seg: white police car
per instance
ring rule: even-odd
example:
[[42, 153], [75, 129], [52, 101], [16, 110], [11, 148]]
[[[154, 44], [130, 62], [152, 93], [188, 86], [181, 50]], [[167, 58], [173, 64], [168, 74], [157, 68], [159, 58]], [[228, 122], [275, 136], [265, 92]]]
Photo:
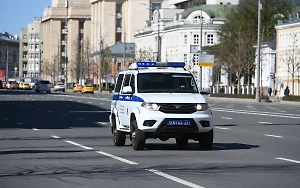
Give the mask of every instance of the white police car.
[[199, 142], [200, 149], [205, 150], [211, 150], [213, 142], [213, 130], [212, 111], [204, 98], [199, 92], [192, 74], [190, 71], [184, 69], [185, 63], [173, 62], [138, 62], [132, 64], [127, 71], [120, 72], [116, 84], [111, 105], [111, 114], [109, 117], [113, 138], [114, 146], [121, 146], [125, 145], [126, 135], [130, 135], [132, 146], [134, 150], [144, 150], [146, 138], [157, 138], [164, 141], [175, 137], [177, 146], [182, 149], [187, 147], [189, 138]]

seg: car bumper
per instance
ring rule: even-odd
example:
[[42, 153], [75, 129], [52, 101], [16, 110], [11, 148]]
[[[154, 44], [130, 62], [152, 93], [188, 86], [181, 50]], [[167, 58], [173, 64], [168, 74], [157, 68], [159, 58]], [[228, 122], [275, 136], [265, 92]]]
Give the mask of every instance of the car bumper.
[[[141, 110], [141, 113], [136, 116], [136, 118], [139, 128], [140, 129], [146, 132], [150, 132], [163, 133], [167, 134], [170, 133], [196, 133], [207, 132], [213, 129], [213, 125], [212, 112], [210, 109], [206, 111], [198, 111], [194, 113], [190, 114], [171, 114], [165, 113], [158, 111], [150, 111], [146, 110]], [[169, 125], [170, 122], [174, 122], [179, 123], [176, 125]], [[188, 123], [184, 125], [183, 121]]]

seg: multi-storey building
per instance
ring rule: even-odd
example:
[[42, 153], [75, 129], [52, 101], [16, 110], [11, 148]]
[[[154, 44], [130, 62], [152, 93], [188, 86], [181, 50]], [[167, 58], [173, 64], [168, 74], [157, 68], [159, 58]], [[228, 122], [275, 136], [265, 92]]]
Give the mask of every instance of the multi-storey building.
[[6, 81], [11, 78], [15, 79], [19, 77], [18, 75], [19, 69], [19, 39], [17, 36], [13, 36], [6, 32], [2, 32], [4, 33], [0, 33], [0, 80], [2, 81]]
[[[219, 31], [221, 24], [224, 24], [226, 14], [236, 5], [217, 5], [206, 5], [196, 6], [184, 10], [182, 9], [161, 9], [154, 13], [153, 19], [149, 25], [145, 24], [144, 28], [136, 32], [135, 38], [136, 52], [136, 58], [143, 60], [177, 61], [185, 62], [187, 66], [186, 68], [192, 71], [200, 86], [206, 88], [212, 85], [213, 81], [212, 77], [213, 71], [212, 67], [204, 67], [200, 68], [198, 65], [198, 57], [200, 53], [205, 54], [212, 54], [208, 49], [219, 42], [217, 32]], [[225, 86], [226, 84], [226, 77], [222, 75], [221, 80]], [[201, 73], [201, 80], [200, 77], [200, 73]]]
[[278, 24], [275, 26], [276, 30], [277, 41], [276, 46], [276, 71], [275, 80], [277, 90], [283, 92], [282, 90], [286, 88], [287, 85], [290, 89], [290, 94], [295, 95], [300, 95], [300, 18], [298, 17], [294, 19], [290, 18], [287, 22], [278, 21]]
[[39, 78], [40, 78], [42, 57], [41, 58], [42, 50], [41, 52], [42, 46], [43, 31], [42, 29], [41, 18], [34, 18], [34, 19], [33, 23], [29, 23], [27, 28], [20, 29], [19, 57], [19, 73], [20, 79]]
[[43, 64], [41, 68], [44, 76], [45, 73], [45, 79], [51, 80], [52, 82], [67, 79], [68, 82], [74, 82], [77, 75], [76, 66], [81, 42], [83, 39], [86, 50], [90, 49], [90, 44], [94, 39], [90, 37], [91, 31], [91, 7], [90, 0], [69, 0], [66, 8], [66, 0], [52, 0], [52, 6], [47, 6], [44, 10], [44, 14], [42, 19], [43, 29]]

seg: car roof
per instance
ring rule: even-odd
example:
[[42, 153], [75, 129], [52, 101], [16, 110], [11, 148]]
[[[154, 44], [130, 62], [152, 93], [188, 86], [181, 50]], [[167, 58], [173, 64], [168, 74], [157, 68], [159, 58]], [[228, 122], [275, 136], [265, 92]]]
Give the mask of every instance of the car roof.
[[142, 73], [186, 73], [190, 74], [191, 72], [187, 70], [185, 70], [181, 68], [157, 68], [159, 69], [155, 68], [157, 69], [146, 69], [130, 70], [120, 72], [120, 74], [133, 73], [139, 73], [137, 74]]

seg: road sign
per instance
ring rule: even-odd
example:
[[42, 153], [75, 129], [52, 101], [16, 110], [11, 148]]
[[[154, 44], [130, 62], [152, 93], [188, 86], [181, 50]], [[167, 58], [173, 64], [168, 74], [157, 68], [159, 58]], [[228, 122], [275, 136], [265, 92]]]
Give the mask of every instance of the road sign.
[[214, 65], [214, 55], [199, 55], [198, 62], [198, 66], [205, 67], [213, 67]]

